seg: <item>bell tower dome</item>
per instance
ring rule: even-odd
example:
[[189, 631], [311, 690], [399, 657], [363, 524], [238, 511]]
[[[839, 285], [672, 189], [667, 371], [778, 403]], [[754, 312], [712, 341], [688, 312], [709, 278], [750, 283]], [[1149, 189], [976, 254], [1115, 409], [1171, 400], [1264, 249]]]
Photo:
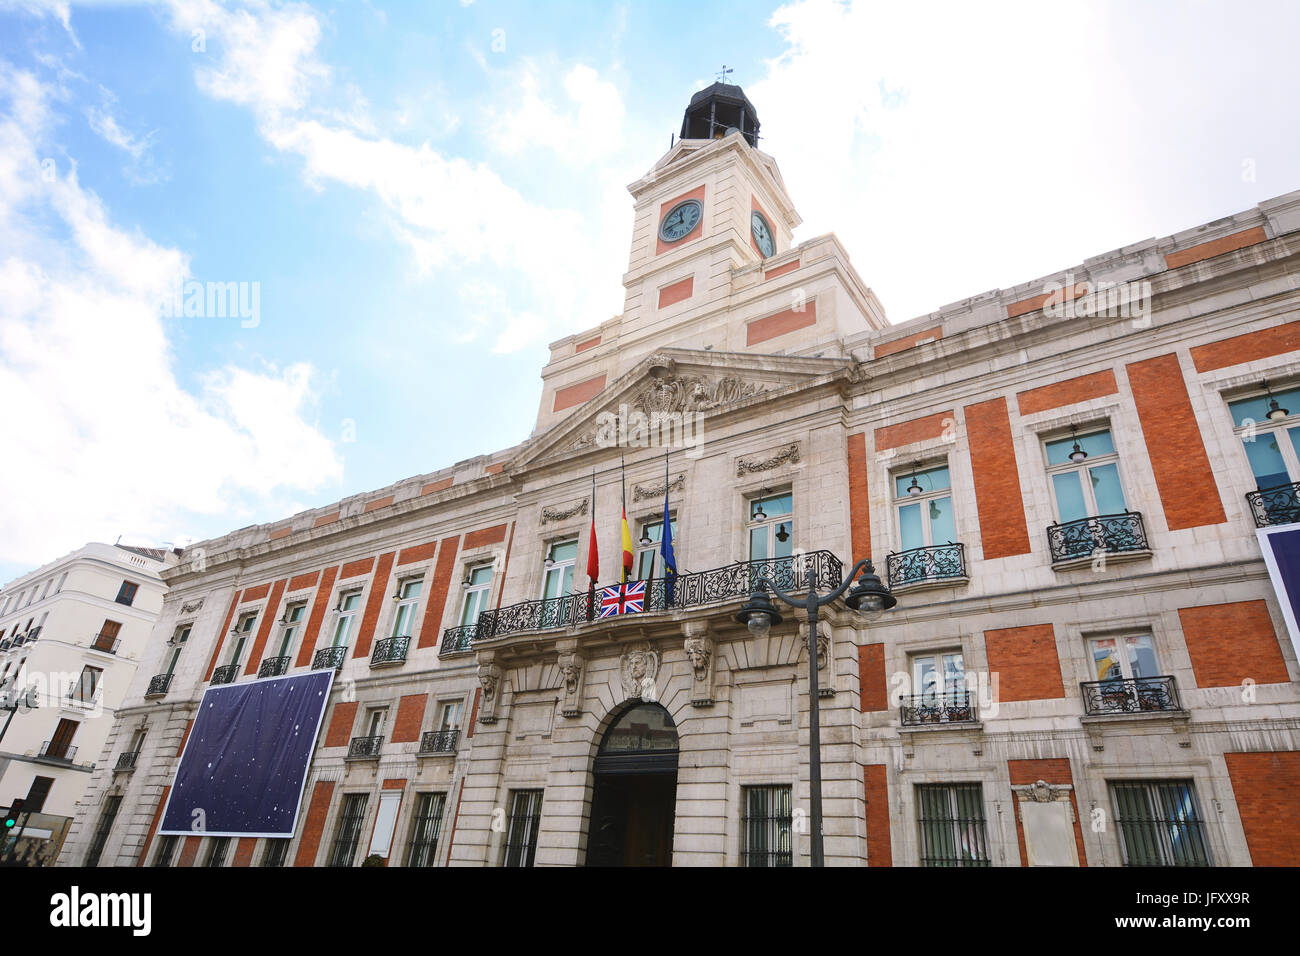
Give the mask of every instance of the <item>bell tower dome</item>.
[[733, 130], [739, 131], [751, 147], [757, 148], [760, 123], [755, 108], [739, 86], [717, 82], [693, 95], [684, 114], [680, 135], [681, 139], [709, 140], [722, 138]]

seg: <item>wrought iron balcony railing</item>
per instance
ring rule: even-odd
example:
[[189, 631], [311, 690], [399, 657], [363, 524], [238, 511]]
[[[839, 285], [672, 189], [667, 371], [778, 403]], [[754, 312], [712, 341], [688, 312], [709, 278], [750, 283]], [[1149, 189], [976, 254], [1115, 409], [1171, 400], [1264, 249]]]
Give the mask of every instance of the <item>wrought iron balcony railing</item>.
[[156, 675], [151, 678], [145, 697], [150, 698], [163, 696], [168, 692], [173, 675], [168, 673]]
[[435, 731], [429, 731], [422, 733], [418, 754], [449, 753], [454, 753], [457, 749], [459, 737], [459, 729], [447, 729]]
[[1120, 679], [1081, 683], [1085, 715], [1090, 716], [1116, 714], [1146, 713], [1182, 710], [1175, 678], [1171, 676]]
[[439, 657], [469, 651], [476, 631], [476, 625], [470, 624], [445, 629], [439, 649]]
[[337, 670], [342, 667], [346, 659], [347, 645], [338, 645], [318, 649], [313, 656], [312, 665], [313, 670], [333, 668]]
[[91, 649], [111, 654], [115, 654], [120, 644], [120, 639], [113, 635], [108, 635], [101, 632], [92, 639], [91, 645]]
[[29, 629], [26, 633], [25, 636], [28, 643], [35, 642], [39, 637], [43, 628], [42, 624]]
[[370, 662], [371, 667], [404, 663], [406, 659], [410, 641], [410, 636], [397, 636], [376, 641]]
[[26, 641], [26, 635], [18, 635], [12, 638], [12, 647], [16, 648], [24, 645]]
[[218, 685], [231, 683], [235, 681], [238, 675], [239, 663], [232, 663], [214, 669], [210, 685]]
[[[812, 551], [799, 556], [743, 562], [707, 571], [675, 575], [670, 594], [663, 578], [647, 582], [642, 613], [654, 613], [706, 605], [748, 596], [762, 578], [786, 590], [797, 590], [803, 586], [808, 572], [812, 571], [815, 587], [821, 590], [837, 588], [843, 576], [842, 563], [830, 551]], [[502, 608], [485, 610], [479, 616], [473, 638], [474, 644], [516, 632], [562, 628], [599, 619], [600, 587], [595, 590], [595, 604], [586, 592], [548, 599], [523, 602]]]
[[379, 757], [383, 741], [383, 736], [366, 736], [351, 738], [347, 755], [348, 759], [374, 759]]
[[278, 676], [284, 675], [288, 670], [291, 664], [292, 659], [289, 655], [264, 659], [259, 666], [258, 674], [258, 678]]
[[1257, 528], [1272, 526], [1300, 522], [1300, 481], [1250, 492], [1245, 496], [1251, 507]]
[[1050, 525], [1046, 530], [1052, 562], [1056, 563], [1092, 557], [1097, 554], [1117, 554], [1146, 551], [1149, 547], [1141, 514], [1136, 511], [1117, 514], [1089, 517], [1068, 522]]
[[127, 772], [135, 769], [139, 754], [138, 750], [137, 752], [124, 752], [120, 754], [114, 768], [115, 771]]
[[4, 640], [0, 640], [0, 652], [6, 651], [10, 649], [12, 645], [12, 640], [6, 639]]
[[970, 691], [963, 690], [937, 694], [928, 694], [907, 696], [902, 699], [900, 713], [902, 725], [907, 726], [973, 722], [977, 720], [977, 710], [974, 697]]
[[48, 740], [43, 742], [39, 752], [39, 758], [54, 761], [62, 761], [72, 763], [78, 747]]
[[891, 588], [954, 579], [965, 579], [967, 575], [963, 543], [950, 543], [943, 545], [920, 547], [889, 554], [886, 559], [887, 577], [887, 586]]

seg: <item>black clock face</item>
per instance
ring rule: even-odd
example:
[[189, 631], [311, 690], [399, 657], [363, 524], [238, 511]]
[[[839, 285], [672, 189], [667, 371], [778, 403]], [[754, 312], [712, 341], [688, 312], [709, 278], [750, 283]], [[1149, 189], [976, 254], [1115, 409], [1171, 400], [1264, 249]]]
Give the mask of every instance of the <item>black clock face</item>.
[[683, 238], [692, 232], [700, 222], [702, 218], [702, 206], [700, 202], [692, 199], [684, 201], [676, 205], [664, 216], [659, 229], [660, 238], [667, 242], [675, 242]]
[[775, 245], [772, 231], [764, 216], [755, 210], [751, 216], [751, 228], [754, 239], [761, 253], [765, 258], [773, 255], [775, 251]]

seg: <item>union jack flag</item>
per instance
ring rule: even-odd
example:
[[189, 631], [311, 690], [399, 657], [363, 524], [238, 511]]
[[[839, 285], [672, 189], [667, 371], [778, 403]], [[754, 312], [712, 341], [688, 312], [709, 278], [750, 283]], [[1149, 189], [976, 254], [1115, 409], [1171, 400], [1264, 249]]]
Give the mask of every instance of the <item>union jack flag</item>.
[[645, 581], [638, 581], [600, 589], [600, 618], [643, 611], [645, 595]]

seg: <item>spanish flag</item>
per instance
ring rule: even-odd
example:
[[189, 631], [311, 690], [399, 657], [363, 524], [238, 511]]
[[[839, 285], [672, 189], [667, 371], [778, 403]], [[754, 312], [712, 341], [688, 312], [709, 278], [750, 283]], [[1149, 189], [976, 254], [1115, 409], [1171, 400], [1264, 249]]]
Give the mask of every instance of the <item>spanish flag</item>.
[[622, 514], [622, 583], [626, 583], [631, 577], [634, 560], [633, 544], [624, 506]]

